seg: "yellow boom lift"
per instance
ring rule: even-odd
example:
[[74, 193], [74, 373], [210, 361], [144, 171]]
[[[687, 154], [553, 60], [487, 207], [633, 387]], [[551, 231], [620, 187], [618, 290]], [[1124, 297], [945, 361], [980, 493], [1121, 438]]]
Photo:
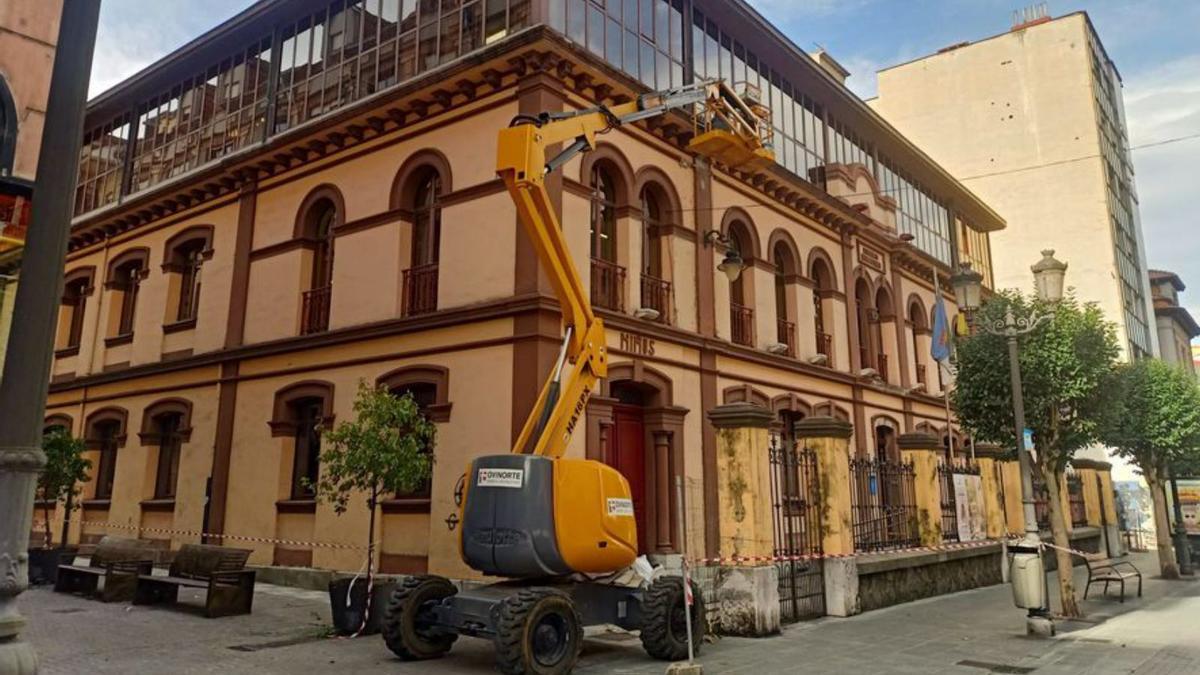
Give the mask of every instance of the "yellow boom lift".
[[[595, 149], [597, 136], [619, 127], [677, 110], [691, 110], [695, 129], [689, 149], [724, 165], [744, 169], [765, 166], [774, 160], [768, 111], [748, 92], [740, 95], [723, 81], [712, 80], [645, 95], [627, 104], [518, 117], [499, 134], [497, 171], [515, 203], [521, 221], [562, 307], [565, 338], [558, 358], [510, 454], [477, 457], [468, 468], [461, 507], [460, 552], [471, 569], [507, 580], [459, 592], [447, 579], [435, 576], [407, 577], [395, 591], [386, 610], [384, 637], [390, 649], [406, 661], [434, 658], [444, 655], [460, 634], [494, 640], [498, 669], [504, 673], [558, 674], [570, 672], [578, 658], [584, 625], [613, 624], [640, 632], [643, 645], [651, 656], [674, 661], [687, 656], [685, 589], [681, 577], [661, 577], [635, 588], [604, 581], [629, 567], [639, 554], [630, 485], [617, 470], [598, 461], [563, 457], [600, 378], [608, 373], [604, 323], [595, 315], [545, 186], [545, 178], [579, 155]], [[697, 592], [691, 622], [697, 647], [703, 630], [702, 607]], [[547, 159], [547, 147], [566, 146], [553, 157]]]

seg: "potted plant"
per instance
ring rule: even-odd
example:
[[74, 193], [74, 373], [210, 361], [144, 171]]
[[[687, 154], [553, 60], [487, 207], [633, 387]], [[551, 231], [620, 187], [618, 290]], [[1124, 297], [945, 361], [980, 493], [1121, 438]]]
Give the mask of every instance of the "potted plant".
[[318, 499], [331, 501], [338, 515], [345, 513], [350, 499], [356, 496], [365, 496], [369, 514], [366, 577], [334, 578], [329, 587], [334, 628], [342, 634], [379, 632], [384, 606], [391, 590], [391, 584], [374, 584], [369, 614], [366, 606], [368, 580], [372, 578], [375, 549], [377, 512], [380, 501], [398, 493], [418, 489], [430, 475], [436, 426], [427, 420], [410, 394], [398, 397], [381, 388], [374, 388], [361, 381], [354, 405], [355, 419], [341, 423], [331, 430], [322, 430], [322, 449], [320, 455], [320, 478], [311, 487]]
[[[37, 487], [43, 522], [43, 541], [41, 546], [29, 550], [29, 576], [31, 584], [52, 583], [56, 580], [58, 565], [71, 563], [78, 551], [78, 547], [66, 544], [70, 512], [78, 506], [76, 499], [80, 492], [82, 484], [88, 480], [91, 462], [82, 456], [85, 446], [82, 440], [74, 437], [65, 429], [55, 428], [43, 437], [43, 451], [46, 456], [46, 463], [39, 476]], [[64, 504], [65, 512], [61, 540], [58, 546], [54, 545], [51, 528], [51, 519], [54, 507], [59, 503]]]

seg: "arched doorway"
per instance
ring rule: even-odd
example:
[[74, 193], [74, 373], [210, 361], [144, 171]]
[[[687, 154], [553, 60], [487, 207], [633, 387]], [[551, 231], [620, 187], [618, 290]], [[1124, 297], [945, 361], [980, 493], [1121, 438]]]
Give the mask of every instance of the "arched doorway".
[[620, 471], [630, 484], [637, 526], [639, 552], [646, 552], [647, 511], [646, 494], [646, 439], [645, 416], [647, 393], [644, 386], [631, 382], [616, 382], [610, 388], [610, 396], [618, 402], [613, 405], [613, 433], [605, 462]]

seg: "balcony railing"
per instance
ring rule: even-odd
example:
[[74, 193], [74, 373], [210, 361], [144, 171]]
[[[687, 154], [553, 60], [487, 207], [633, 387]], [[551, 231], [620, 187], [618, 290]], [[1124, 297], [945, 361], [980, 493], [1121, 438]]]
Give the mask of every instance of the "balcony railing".
[[731, 336], [734, 343], [746, 346], [752, 346], [754, 339], [754, 310], [736, 303], [731, 303]]
[[888, 357], [885, 353], [881, 353], [877, 355], [876, 368], [881, 379], [886, 382], [889, 380]]
[[832, 365], [832, 335], [818, 331], [816, 337], [817, 353], [826, 357], [828, 365]]
[[403, 271], [402, 308], [402, 315], [406, 317], [431, 313], [437, 310], [438, 280], [438, 263], [431, 263], [410, 268]]
[[625, 268], [612, 262], [597, 258], [591, 258], [591, 298], [594, 306], [620, 312], [624, 312], [624, 290], [626, 273]]
[[641, 308], [652, 309], [658, 312], [657, 322], [670, 324], [670, 305], [672, 293], [672, 283], [643, 274], [641, 278]]
[[784, 354], [789, 357], [796, 357], [796, 323], [781, 319], [777, 319], [777, 341], [787, 346], [787, 350]]
[[916, 380], [918, 384], [923, 385], [927, 385], [927, 372], [925, 364], [916, 364]]
[[328, 331], [330, 311], [331, 285], [321, 287], [304, 292], [302, 298], [301, 335], [308, 335]]

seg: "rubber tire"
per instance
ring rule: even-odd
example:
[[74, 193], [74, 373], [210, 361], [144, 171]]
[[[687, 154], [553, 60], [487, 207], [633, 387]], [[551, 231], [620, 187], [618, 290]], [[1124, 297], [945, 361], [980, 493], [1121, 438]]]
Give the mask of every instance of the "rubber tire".
[[[682, 607], [685, 601], [682, 577], [668, 576], [656, 579], [644, 593], [641, 608], [643, 619], [640, 635], [644, 649], [652, 658], [669, 661], [678, 661], [688, 658], [688, 646], [686, 629], [673, 630], [671, 624], [672, 613]], [[703, 597], [698, 586], [692, 581], [692, 632], [694, 651], [698, 656], [703, 641], [705, 612]]]
[[[583, 637], [582, 619], [570, 597], [558, 590], [533, 588], [521, 590], [505, 598], [496, 609], [496, 635], [494, 639], [497, 669], [506, 675], [563, 675], [571, 672], [576, 664], [582, 647]], [[558, 663], [548, 666], [537, 663], [533, 657], [533, 628], [541, 618], [550, 613], [557, 613], [566, 620], [569, 643], [567, 651]]]
[[458, 591], [447, 579], [435, 576], [412, 576], [402, 579], [390, 597], [384, 616], [382, 636], [388, 648], [402, 660], [415, 661], [439, 658], [449, 651], [457, 638], [458, 634], [444, 634], [431, 638], [420, 634], [415, 618], [421, 606], [455, 595]]

